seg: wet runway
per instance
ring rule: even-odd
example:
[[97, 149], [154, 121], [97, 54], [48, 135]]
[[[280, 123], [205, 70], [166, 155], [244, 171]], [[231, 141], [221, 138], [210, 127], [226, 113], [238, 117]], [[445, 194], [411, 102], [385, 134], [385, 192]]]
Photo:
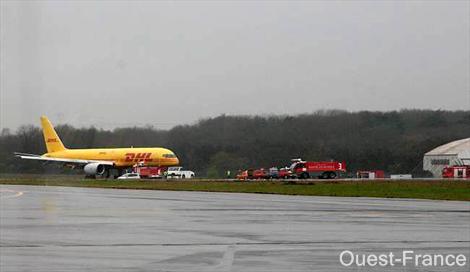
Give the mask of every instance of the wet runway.
[[464, 254], [470, 258], [470, 202], [359, 198], [348, 198], [221, 193], [155, 191], [23, 186], [0, 186], [0, 271], [260, 271], [469, 271], [468, 261], [466, 267], [416, 267], [412, 266], [362, 267], [344, 267], [340, 264], [339, 255], [344, 250], [350, 250], [355, 253], [400, 253], [404, 250], [433, 254]]

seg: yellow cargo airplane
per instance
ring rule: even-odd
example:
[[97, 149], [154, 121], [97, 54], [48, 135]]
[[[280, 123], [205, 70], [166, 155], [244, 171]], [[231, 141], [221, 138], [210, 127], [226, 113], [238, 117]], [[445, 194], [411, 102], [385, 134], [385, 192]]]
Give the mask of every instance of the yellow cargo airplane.
[[45, 142], [47, 149], [47, 153], [42, 155], [29, 154], [23, 153], [15, 153], [16, 156], [23, 159], [38, 160], [48, 162], [55, 162], [74, 167], [78, 166], [83, 168], [88, 177], [102, 176], [109, 177], [111, 171], [116, 170], [119, 176], [123, 169], [131, 167], [137, 164], [148, 166], [173, 166], [179, 164], [179, 160], [171, 150], [164, 148], [109, 148], [87, 149], [67, 149], [63, 144], [47, 117], [41, 116], [41, 122]]

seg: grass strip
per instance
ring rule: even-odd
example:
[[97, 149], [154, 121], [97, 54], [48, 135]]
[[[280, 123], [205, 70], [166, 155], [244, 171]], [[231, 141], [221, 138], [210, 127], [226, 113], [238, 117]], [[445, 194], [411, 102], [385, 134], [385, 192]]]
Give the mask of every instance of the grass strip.
[[358, 197], [403, 198], [445, 200], [459, 200], [470, 201], [470, 181], [458, 180], [347, 180], [321, 181], [247, 181], [209, 180], [110, 180], [98, 179], [94, 180], [70, 178], [41, 178], [0, 178], [0, 184], [20, 185], [58, 186], [104, 188], [127, 189], [162, 190], [190, 191], [227, 192], [276, 194], [289, 195], [325, 196]]

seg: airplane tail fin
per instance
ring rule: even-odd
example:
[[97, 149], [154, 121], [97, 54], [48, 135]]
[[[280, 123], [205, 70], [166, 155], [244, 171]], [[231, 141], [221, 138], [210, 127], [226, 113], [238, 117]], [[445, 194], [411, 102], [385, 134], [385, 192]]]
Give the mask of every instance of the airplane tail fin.
[[46, 116], [41, 116], [41, 124], [43, 129], [43, 133], [46, 147], [48, 153], [66, 150], [66, 149], [56, 132], [51, 123]]

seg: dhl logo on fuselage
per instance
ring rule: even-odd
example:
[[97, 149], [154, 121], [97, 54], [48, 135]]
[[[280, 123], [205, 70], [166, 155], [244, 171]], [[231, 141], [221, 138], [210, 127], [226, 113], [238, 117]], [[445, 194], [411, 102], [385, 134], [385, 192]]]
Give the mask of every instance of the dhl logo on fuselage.
[[150, 158], [152, 154], [153, 153], [126, 153], [125, 156], [125, 161], [128, 162], [150, 162], [154, 160]]
[[58, 142], [58, 139], [56, 138], [48, 138], [47, 141], [47, 143], [56, 142]]

